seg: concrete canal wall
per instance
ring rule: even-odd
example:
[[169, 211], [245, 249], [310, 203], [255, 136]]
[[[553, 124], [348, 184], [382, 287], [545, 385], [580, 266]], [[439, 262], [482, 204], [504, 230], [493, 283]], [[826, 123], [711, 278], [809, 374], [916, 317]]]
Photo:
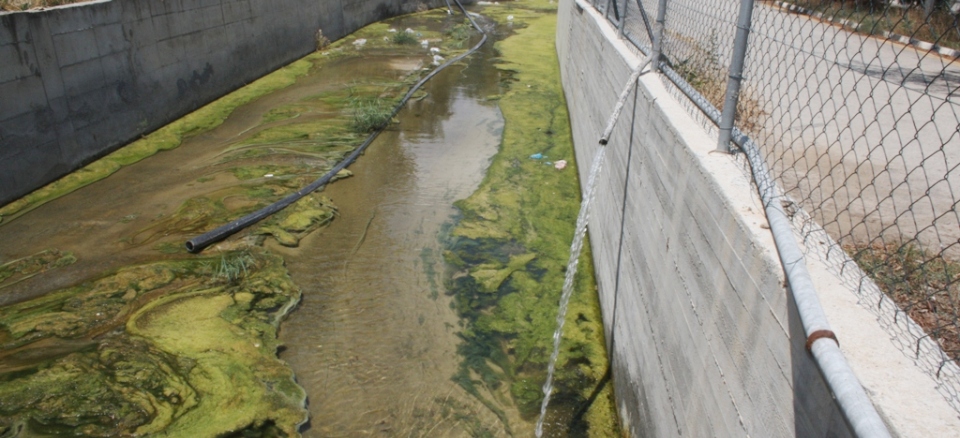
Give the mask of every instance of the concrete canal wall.
[[[620, 417], [633, 437], [708, 436], [801, 437], [850, 436], [848, 425], [805, 346], [805, 335], [784, 277], [759, 198], [742, 168], [729, 155], [712, 153], [717, 143], [681, 107], [656, 74], [646, 74], [627, 103], [609, 143], [589, 229]], [[857, 296], [818, 260], [807, 258], [820, 298], [851, 367], [894, 436], [941, 436], [959, 431], [956, 413], [945, 400], [936, 382], [896, 348], [871, 313], [857, 304]], [[585, 181], [601, 134], [631, 71], [645, 59], [633, 46], [618, 38], [617, 31], [586, 2], [560, 0], [557, 45], [564, 91], [568, 102], [581, 181]]]
[[[319, 28], [332, 41], [372, 22], [415, 10], [420, 2], [403, 0], [109, 0], [28, 12], [0, 14], [0, 206], [7, 203], [259, 77], [314, 50], [316, 33]], [[424, 0], [434, 6], [440, 1]]]

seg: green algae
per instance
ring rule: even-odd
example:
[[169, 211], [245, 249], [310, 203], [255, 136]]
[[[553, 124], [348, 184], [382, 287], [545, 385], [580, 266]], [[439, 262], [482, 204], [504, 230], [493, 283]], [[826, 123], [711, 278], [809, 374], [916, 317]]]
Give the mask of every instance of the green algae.
[[[299, 291], [286, 275], [281, 259], [255, 247], [207, 258], [186, 258], [182, 246], [165, 242], [153, 246], [160, 261], [133, 266], [0, 310], [0, 433], [49, 435], [80, 434], [95, 436], [157, 435], [164, 436], [297, 436], [297, 427], [305, 420], [304, 395], [287, 367], [276, 358], [278, 322], [299, 300]], [[357, 80], [340, 89], [323, 92], [269, 112], [261, 119], [261, 130], [224, 151], [197, 182], [217, 181], [209, 191], [191, 197], [170, 213], [123, 240], [138, 246], [169, 236], [203, 232], [264, 206], [313, 180], [358, 145], [363, 137], [349, 131], [350, 100], [374, 98], [393, 103], [426, 72], [416, 69], [409, 74], [389, 79]], [[8, 220], [157, 152], [177, 147], [185, 138], [216, 128], [236, 107], [270, 91], [241, 89], [121, 150], [0, 210]], [[250, 231], [249, 235], [270, 236], [290, 247], [336, 218], [336, 206], [315, 192]], [[270, 86], [280, 89], [310, 71], [352, 56], [398, 50], [387, 38], [389, 26], [381, 22], [357, 33], [370, 39], [362, 49], [345, 39], [288, 67]], [[443, 56], [454, 56], [459, 48], [445, 30], [429, 31], [411, 24], [419, 37], [444, 50]], [[452, 413], [479, 434], [487, 429], [458, 409]], [[404, 18], [423, 22], [447, 17], [441, 10]], [[260, 239], [229, 240], [219, 248], [233, 248]], [[224, 186], [219, 174], [233, 175], [236, 184]], [[409, 53], [425, 51], [420, 47], [401, 47]], [[504, 270], [521, 262], [504, 259]], [[337, 178], [351, 175], [345, 170]]]
[[[416, 53], [419, 47], [393, 44], [390, 40], [389, 24], [380, 22], [368, 25], [353, 34], [330, 45], [325, 49], [304, 57], [253, 82], [105, 156], [0, 208], [0, 225], [44, 204], [109, 176], [121, 168], [163, 151], [178, 147], [184, 139], [206, 132], [220, 125], [237, 108], [260, 97], [293, 84], [301, 76], [343, 56], [359, 56], [364, 52], [389, 50], [393, 53]], [[453, 55], [462, 52], [452, 39], [444, 40], [444, 31], [434, 31], [417, 27], [416, 37], [443, 47]], [[446, 13], [441, 9], [404, 17], [416, 20], [421, 24], [446, 18]], [[286, 108], [267, 115], [264, 122], [295, 118], [302, 113], [292, 108]], [[369, 41], [362, 49], [352, 46], [352, 42], [361, 38]], [[404, 82], [408, 86], [419, 78], [415, 77]]]
[[[299, 291], [287, 275], [282, 259], [255, 247], [214, 258], [165, 261], [121, 269], [93, 281], [0, 309], [0, 326], [4, 347], [0, 362], [0, 427], [8, 433], [23, 429], [33, 434], [103, 436], [141, 435], [210, 437], [269, 424], [276, 426], [281, 436], [297, 436], [297, 426], [305, 420], [304, 393], [294, 381], [291, 371], [274, 355], [280, 345], [275, 333], [280, 319], [299, 301]], [[243, 271], [228, 277], [214, 266], [239, 263], [245, 265]], [[37, 351], [47, 352], [62, 344], [61, 356], [28, 354]]]
[[255, 233], [272, 236], [279, 244], [289, 247], [297, 247], [302, 238], [316, 230], [327, 225], [334, 220], [337, 214], [337, 208], [328, 197], [313, 193], [302, 198], [290, 206], [270, 217]]
[[[192, 197], [183, 202], [174, 213], [130, 237], [128, 242], [137, 245], [148, 243], [167, 235], [205, 232], [269, 204], [308, 184], [334, 166], [362, 142], [368, 130], [383, 126], [389, 113], [409, 87], [421, 77], [423, 71], [413, 70], [397, 77], [383, 77], [382, 73], [370, 78], [357, 77], [340, 87], [322, 90], [312, 95], [301, 96], [298, 100], [269, 110], [261, 121], [261, 128], [244, 140], [226, 147], [219, 155], [215, 166], [230, 165], [226, 170], [236, 178], [239, 185]], [[258, 228], [254, 233], [275, 238], [281, 245], [295, 247], [305, 235], [329, 223], [335, 216], [336, 208], [319, 198], [313, 197], [299, 202]], [[374, 35], [390, 35], [388, 24], [378, 23], [362, 29], [354, 36], [370, 38], [362, 49], [353, 47], [349, 39], [338, 41], [326, 50], [306, 57], [319, 68], [385, 46]], [[373, 113], [382, 116], [360, 127], [356, 121], [363, 108], [375, 107]], [[424, 38], [439, 37], [443, 32], [418, 29], [418, 34]], [[428, 18], [405, 17], [409, 19], [435, 19], [447, 15], [432, 12], [424, 14]], [[405, 49], [409, 52], [424, 52], [423, 48]], [[338, 174], [337, 179], [349, 175], [347, 171]], [[357, 54], [345, 54], [345, 46]]]
[[54, 249], [49, 249], [26, 257], [6, 262], [0, 266], [0, 288], [5, 287], [50, 270], [69, 265], [76, 262], [76, 258], [71, 252], [64, 252]]
[[[507, 14], [515, 17], [509, 24], [515, 34], [496, 44], [502, 56], [498, 68], [509, 73], [508, 89], [498, 101], [505, 118], [503, 141], [479, 190], [456, 204], [463, 216], [454, 230], [446, 258], [454, 270], [448, 281], [455, 308], [465, 322], [458, 351], [464, 357], [455, 381], [486, 403], [507, 401], [517, 406], [523, 419], [534, 420], [538, 414], [555, 325], [559, 299], [579, 204], [580, 190], [575, 166], [559, 171], [529, 156], [540, 152], [553, 160], [575, 161], [564, 97], [559, 85], [558, 63], [553, 45], [556, 21], [554, 11], [522, 1], [484, 8], [483, 13], [505, 23]], [[568, 311], [557, 369], [554, 400], [574, 405], [572, 410], [584, 407], [608, 368], [602, 324], [589, 250], [582, 254], [573, 297]], [[617, 422], [610, 389], [603, 389], [583, 415], [590, 437], [616, 434]]]
[[[0, 361], [8, 372], [0, 374], [0, 429], [38, 434], [201, 436], [297, 436], [297, 426], [304, 421], [303, 395], [288, 368], [276, 359], [276, 324], [293, 306], [300, 294], [283, 269], [281, 260], [256, 247], [209, 258], [150, 263], [125, 269], [11, 308], [12, 313], [0, 315], [1, 337], [7, 348]], [[211, 191], [196, 195], [127, 241], [138, 246], [168, 236], [203, 232], [276, 200], [317, 177], [359, 144], [363, 137], [350, 131], [350, 99], [380, 99], [394, 103], [424, 72], [415, 69], [411, 74], [388, 80], [354, 81], [344, 88], [309, 96], [299, 102], [270, 110], [260, 121], [269, 126], [226, 150], [198, 182], [219, 181]], [[143, 147], [129, 149], [103, 164], [104, 171], [61, 183], [70, 190], [48, 192], [49, 198], [0, 212], [9, 219], [156, 152], [178, 146], [183, 139], [216, 127], [242, 101], [228, 99], [220, 108], [158, 130]], [[336, 207], [320, 194], [312, 194], [248, 232], [253, 235], [275, 237], [282, 245], [295, 246], [306, 235], [328, 224], [336, 215]], [[356, 36], [370, 39], [360, 50], [345, 39], [290, 66], [298, 76], [348, 56], [398, 50], [386, 37], [389, 26], [381, 23], [361, 30]], [[489, 265], [501, 285], [513, 282], [538, 255], [517, 251]], [[431, 30], [411, 25], [423, 40], [443, 49], [443, 56], [453, 56], [463, 43], [446, 28]], [[479, 437], [490, 431], [462, 408], [450, 412]], [[159, 243], [154, 247], [163, 254], [185, 254], [180, 244]], [[447, 17], [443, 11], [434, 11], [412, 21]], [[236, 184], [222, 188], [220, 174], [232, 175]], [[504, 390], [489, 396], [495, 403], [503, 403]], [[485, 403], [505, 421], [506, 415], [492, 402]], [[487, 367], [494, 373], [514, 370], [493, 364]], [[425, 270], [433, 254], [423, 254]], [[50, 394], [39, 400], [26, 394]], [[221, 246], [234, 247], [236, 240]]]

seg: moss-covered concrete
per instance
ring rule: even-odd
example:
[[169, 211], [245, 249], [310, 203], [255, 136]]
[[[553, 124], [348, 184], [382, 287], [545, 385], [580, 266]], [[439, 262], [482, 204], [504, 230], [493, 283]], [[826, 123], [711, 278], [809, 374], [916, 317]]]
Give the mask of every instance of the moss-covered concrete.
[[[513, 34], [496, 45], [502, 56], [499, 68], [510, 73], [506, 91], [498, 101], [506, 121], [502, 145], [477, 193], [457, 204], [464, 216], [452, 233], [454, 237], [446, 258], [456, 268], [449, 281], [457, 310], [465, 320], [460, 351], [464, 358], [456, 382], [494, 407], [512, 400], [526, 422], [537, 420], [562, 286], [581, 193], [574, 163], [562, 171], [549, 164], [557, 160], [574, 161], [566, 103], [560, 85], [556, 53], [553, 46], [556, 22], [554, 6], [526, 0], [485, 7], [481, 13], [494, 17]], [[607, 436], [617, 435], [617, 421], [610, 386], [602, 384], [608, 366], [590, 253], [582, 254], [574, 294], [569, 307], [557, 369], [553, 409], [572, 413], [566, 417], [555, 417], [554, 422], [568, 422], [572, 435]], [[600, 394], [587, 404], [596, 389]], [[513, 425], [514, 433], [520, 433], [521, 426]], [[530, 158], [534, 154], [543, 154], [543, 159]]]

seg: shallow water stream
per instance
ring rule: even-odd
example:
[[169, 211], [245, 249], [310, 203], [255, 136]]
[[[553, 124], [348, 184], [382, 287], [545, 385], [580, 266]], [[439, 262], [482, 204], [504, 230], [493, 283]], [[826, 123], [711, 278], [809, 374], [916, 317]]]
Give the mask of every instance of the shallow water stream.
[[[467, 415], [480, 409], [451, 379], [459, 360], [456, 352], [458, 321], [442, 288], [442, 248], [437, 236], [454, 221], [454, 201], [466, 197], [477, 188], [500, 140], [503, 121], [495, 103], [483, 101], [486, 96], [498, 94], [498, 72], [488, 64], [489, 48], [472, 58], [467, 67], [453, 66], [436, 77], [425, 88], [429, 96], [408, 106], [398, 116], [399, 124], [381, 135], [352, 169], [357, 175], [328, 187], [324, 193], [340, 206], [340, 217], [327, 228], [303, 240], [299, 249], [270, 248], [284, 255], [293, 278], [305, 290], [303, 302], [284, 324], [281, 337], [288, 349], [280, 355], [290, 363], [310, 397], [311, 427], [304, 431], [305, 436], [361, 436], [381, 432], [392, 436], [423, 435], [444, 436], [462, 428], [452, 413], [456, 405]], [[495, 422], [497, 417], [480, 412], [482, 421]]]
[[[353, 173], [268, 220], [206, 250], [202, 259], [184, 252], [183, 241], [293, 191], [320, 176], [364, 137], [348, 129], [352, 104], [361, 99], [394, 99], [432, 65], [427, 47], [390, 41], [407, 27], [449, 56], [470, 46], [451, 44], [463, 18], [436, 11], [375, 24], [300, 63], [295, 82], [224, 112], [230, 115], [185, 138], [180, 146], [118, 169], [110, 176], [0, 222], [0, 305], [20, 302], [27, 310], [0, 307], [0, 344], [15, 352], [0, 351], [0, 405], [9, 398], [35, 411], [8, 419], [0, 414], [0, 434], [42, 417], [43, 406], [17, 396], [23, 370], [52, 368], [51, 388], [63, 388], [57, 364], [73, 353], [96, 363], [97, 354], [138, 335], [166, 348], [128, 361], [138, 363], [190, 356], [145, 391], [165, 403], [169, 416], [129, 402], [130, 409], [143, 411], [141, 423], [119, 424], [116, 431], [159, 430], [174, 436], [199, 429], [166, 429], [155, 420], [194, 416], [210, 436], [244, 427], [269, 436], [278, 428], [295, 433], [303, 395], [274, 356], [273, 320], [288, 315], [280, 327], [280, 358], [289, 365], [306, 394], [310, 420], [299, 429], [306, 437], [369, 436], [518, 436], [532, 433], [535, 420], [514, 402], [536, 403], [539, 392], [538, 346], [550, 337], [534, 333], [540, 325], [551, 330], [556, 301], [539, 289], [563, 275], [550, 252], [564, 221], [560, 200], [527, 210], [488, 193], [537, 193], [541, 184], [577, 197], [576, 171], [527, 159], [532, 152], [546, 151], [571, 160], [562, 93], [543, 73], [515, 87], [513, 108], [531, 108], [509, 120], [527, 137], [512, 142], [538, 150], [512, 151], [507, 172], [519, 186], [496, 185], [477, 192], [505, 135], [505, 121], [497, 102], [522, 75], [498, 69], [493, 42], [432, 78], [349, 170]], [[595, 296], [578, 303], [577, 324], [584, 333], [565, 356], [578, 358], [566, 370], [566, 399], [553, 408], [550, 436], [565, 436], [570, 417], [582, 417], [605, 384], [595, 375], [604, 365], [599, 319]], [[526, 237], [487, 229], [473, 238], [450, 236], [459, 218], [454, 202], [478, 193], [506, 217], [537, 213], [553, 228], [525, 227]], [[194, 384], [211, 351], [222, 352], [214, 364], [243, 367], [245, 383], [197, 391], [199, 402], [170, 389], [170, 382]], [[523, 28], [522, 19], [537, 23], [544, 47], [552, 42], [552, 28], [539, 6], [530, 10], [497, 10], [506, 33]], [[519, 298], [521, 289], [531, 301], [510, 305], [517, 318], [497, 317], [503, 339], [478, 334], [476, 316], [494, 314], [500, 296]], [[473, 282], [464, 292], [446, 288], [493, 272], [501, 285], [482, 293]], [[105, 386], [120, 387], [111, 362], [94, 366]], [[231, 402], [255, 406], [261, 402], [223, 431]], [[32, 305], [31, 299], [66, 293], [63, 303]], [[296, 295], [286, 273], [303, 293], [298, 307], [287, 315]], [[3, 272], [19, 259], [29, 260], [9, 278]], [[455, 269], [444, 260], [459, 239]], [[93, 320], [87, 325], [50, 323], [57, 319]], [[472, 225], [497, 218], [486, 213], [472, 215]], [[217, 390], [235, 398], [211, 406]], [[471, 304], [470, 292], [485, 294], [481, 305]], [[187, 322], [194, 313], [220, 316]], [[515, 349], [532, 350], [515, 363]], [[263, 360], [251, 366], [242, 360], [251, 355]], [[261, 382], [259, 366], [274, 373]], [[272, 418], [255, 412], [284, 410]], [[143, 263], [143, 274], [125, 270]], [[306, 224], [281, 227], [307, 217]], [[480, 245], [477, 255], [463, 245]], [[47, 305], [51, 313], [30, 313]], [[217, 335], [231, 338], [216, 346]], [[66, 395], [57, 406], [71, 406]]]

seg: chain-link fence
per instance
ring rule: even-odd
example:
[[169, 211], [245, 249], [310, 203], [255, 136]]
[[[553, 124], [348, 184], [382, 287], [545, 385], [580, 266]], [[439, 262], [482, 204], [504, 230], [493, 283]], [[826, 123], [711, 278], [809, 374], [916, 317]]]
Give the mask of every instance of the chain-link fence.
[[[727, 0], [594, 0], [594, 5], [638, 48], [649, 55], [659, 34], [658, 20], [662, 20], [661, 58], [664, 82], [708, 132], [720, 135], [729, 81], [740, 79], [734, 127], [758, 144], [767, 164], [787, 198], [786, 207], [805, 242], [827, 243], [829, 251], [807, 254], [824, 258], [858, 291], [860, 303], [874, 311], [903, 351], [934, 376], [947, 400], [960, 412], [960, 370], [954, 362], [960, 358], [960, 220], [957, 209], [960, 192], [960, 59], [960, 1], [948, 0], [801, 0], [777, 1]], [[735, 41], [738, 27], [749, 31], [742, 74], [730, 68], [737, 63]]]

